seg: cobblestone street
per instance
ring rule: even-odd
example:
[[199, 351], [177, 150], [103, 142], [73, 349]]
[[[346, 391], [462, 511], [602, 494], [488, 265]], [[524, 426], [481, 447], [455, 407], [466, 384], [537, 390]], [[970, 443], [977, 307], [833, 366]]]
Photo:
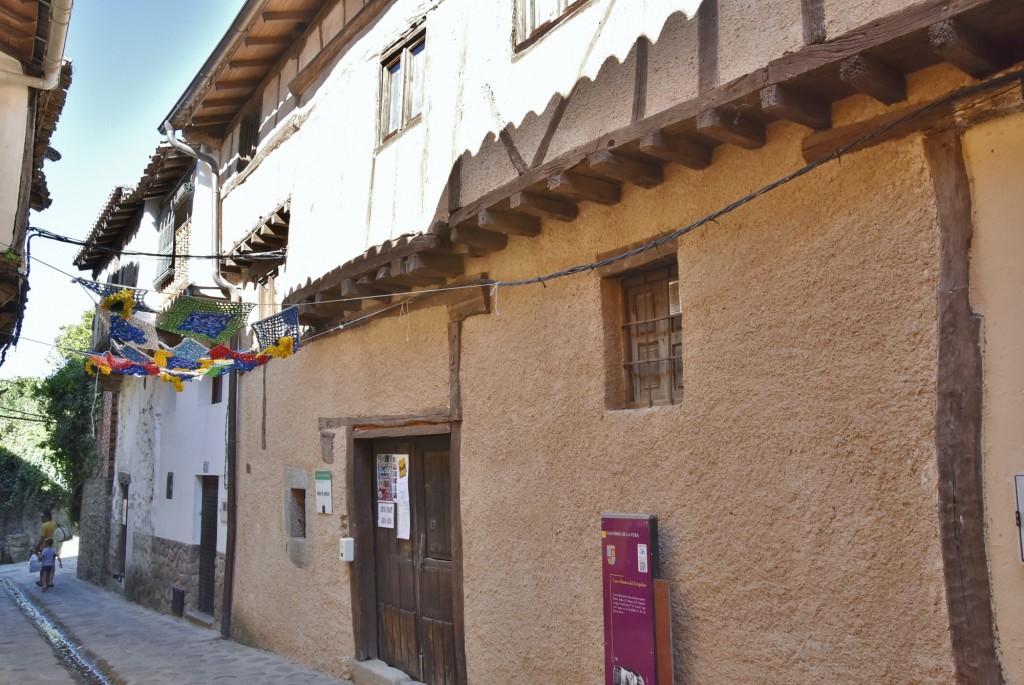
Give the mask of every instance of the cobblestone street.
[[268, 683], [295, 685], [351, 685], [344, 681], [310, 670], [281, 657], [222, 639], [218, 632], [192, 624], [188, 620], [162, 615], [125, 600], [122, 596], [74, 578], [78, 559], [70, 555], [55, 575], [55, 587], [45, 594], [34, 584], [38, 577], [28, 572], [27, 563], [0, 566], [0, 661], [0, 682], [39, 685], [74, 683], [133, 685], [137, 683], [202, 684], [243, 682], [249, 685]]

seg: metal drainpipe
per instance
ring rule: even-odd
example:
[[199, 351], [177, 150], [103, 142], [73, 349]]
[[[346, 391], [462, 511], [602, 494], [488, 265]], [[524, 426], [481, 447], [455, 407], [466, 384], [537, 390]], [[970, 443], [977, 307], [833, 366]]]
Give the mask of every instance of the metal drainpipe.
[[28, 76], [22, 73], [0, 70], [0, 83], [11, 83], [48, 91], [57, 87], [61, 68], [73, 4], [73, 0], [52, 0], [50, 12], [50, 23], [47, 38], [47, 46], [42, 61], [43, 75], [39, 77]]
[[[226, 639], [230, 639], [237, 525], [237, 404], [238, 386], [236, 373], [230, 373], [228, 385], [226, 467], [227, 503], [228, 513], [222, 610], [221, 617], [221, 635]], [[175, 131], [169, 122], [165, 122], [162, 129], [172, 147], [210, 166], [213, 182], [211, 255], [220, 253], [221, 218], [220, 175], [218, 162], [213, 156], [191, 147], [177, 139]], [[213, 280], [227, 298], [234, 302], [241, 300], [238, 290], [219, 273], [219, 260], [211, 260]], [[229, 342], [233, 350], [241, 345], [237, 333]]]

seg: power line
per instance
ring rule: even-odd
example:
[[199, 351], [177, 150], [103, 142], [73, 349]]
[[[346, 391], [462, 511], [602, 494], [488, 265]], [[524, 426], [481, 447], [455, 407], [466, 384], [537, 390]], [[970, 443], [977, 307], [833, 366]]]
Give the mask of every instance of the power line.
[[19, 417], [7, 415], [0, 414], [0, 419], [5, 419], [18, 421], [37, 422], [44, 423], [49, 420], [31, 418]]
[[35, 227], [29, 227], [29, 231], [42, 238], [62, 243], [87, 247], [93, 250], [119, 255], [152, 257], [157, 258], [204, 259], [222, 260], [226, 259], [243, 258], [247, 260], [271, 260], [282, 259], [286, 257], [286, 252], [285, 248], [261, 252], [247, 252], [243, 254], [220, 254], [206, 255], [137, 251], [120, 249], [93, 244], [87, 241], [66, 236]]
[[45, 415], [33, 412], [29, 412], [12, 407], [0, 407], [0, 411], [12, 411], [17, 413], [35, 417], [44, 418], [50, 418]]

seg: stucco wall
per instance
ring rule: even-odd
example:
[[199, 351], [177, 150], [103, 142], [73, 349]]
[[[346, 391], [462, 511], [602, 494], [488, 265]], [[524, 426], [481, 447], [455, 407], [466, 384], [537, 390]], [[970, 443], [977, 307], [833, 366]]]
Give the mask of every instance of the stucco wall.
[[[345, 675], [355, 649], [351, 625], [350, 565], [338, 559], [339, 538], [347, 533], [345, 490], [346, 460], [344, 430], [336, 431], [333, 465], [322, 462], [318, 418], [414, 413], [447, 405], [448, 348], [445, 310], [436, 308], [404, 318], [393, 317], [342, 334], [329, 335], [309, 343], [295, 357], [273, 363], [241, 378], [238, 557], [232, 623], [232, 634], [242, 642], [261, 646], [338, 675]], [[290, 483], [290, 469], [305, 469], [312, 484], [314, 470], [330, 470], [333, 475], [333, 515], [314, 514], [306, 523], [311, 549], [310, 563], [300, 568], [289, 554], [281, 501]], [[266, 382], [266, 450], [263, 446], [264, 373]], [[307, 506], [316, 499], [313, 487], [306, 492]]]
[[971, 285], [972, 307], [981, 316], [984, 359], [983, 432], [982, 436], [987, 537], [995, 619], [1007, 683], [1024, 683], [1024, 569], [1015, 519], [1014, 475], [1024, 473], [1024, 361], [1019, 351], [1024, 334], [1024, 309], [1021, 305], [1021, 295], [1024, 291], [1024, 233], [1019, 225], [1024, 203], [1020, 190], [1024, 181], [1020, 161], [1024, 156], [1024, 114], [993, 121], [969, 130], [964, 137], [964, 148], [972, 183], [975, 222], [971, 256]]

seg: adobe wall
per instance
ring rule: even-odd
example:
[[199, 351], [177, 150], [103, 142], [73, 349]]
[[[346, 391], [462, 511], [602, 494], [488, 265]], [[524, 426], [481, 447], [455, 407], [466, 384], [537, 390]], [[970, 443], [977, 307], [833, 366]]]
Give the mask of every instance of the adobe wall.
[[1024, 156], [1024, 115], [1015, 115], [983, 124], [967, 132], [964, 137], [965, 156], [971, 178], [975, 222], [971, 256], [971, 304], [981, 320], [984, 363], [982, 434], [987, 540], [995, 619], [1002, 661], [1007, 683], [1024, 683], [1024, 567], [1021, 560], [1021, 547], [1013, 513], [1017, 508], [1013, 477], [1024, 472], [1024, 365], [1019, 349], [1024, 335], [1024, 310], [1021, 306], [1021, 295], [1024, 291], [1024, 233], [1019, 225], [1024, 203], [1020, 190], [1024, 182], [1020, 161]]

